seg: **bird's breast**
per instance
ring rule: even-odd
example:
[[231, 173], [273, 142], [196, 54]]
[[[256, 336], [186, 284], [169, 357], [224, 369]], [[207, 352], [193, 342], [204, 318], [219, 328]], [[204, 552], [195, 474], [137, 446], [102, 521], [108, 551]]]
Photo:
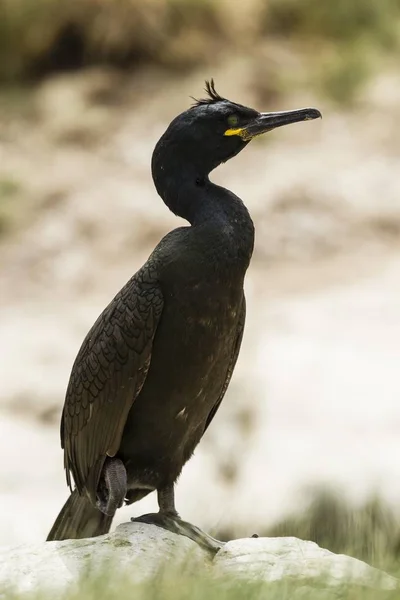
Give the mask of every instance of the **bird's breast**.
[[176, 468], [180, 469], [191, 453], [203, 434], [207, 418], [218, 400], [224, 385], [237, 337], [239, 314], [243, 296], [242, 288], [223, 286], [211, 279], [178, 289], [170, 289], [165, 298], [164, 310], [155, 336], [149, 372], [141, 392], [132, 407], [124, 433], [123, 446], [124, 455], [134, 457], [133, 462], [138, 461], [138, 455], [150, 457], [150, 462], [156, 463], [160, 461], [168, 464], [172, 472]]

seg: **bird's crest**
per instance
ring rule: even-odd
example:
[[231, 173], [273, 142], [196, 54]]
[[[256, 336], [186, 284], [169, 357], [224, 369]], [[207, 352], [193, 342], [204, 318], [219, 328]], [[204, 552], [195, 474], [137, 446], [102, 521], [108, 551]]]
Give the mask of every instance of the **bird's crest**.
[[225, 101], [226, 99], [219, 95], [215, 88], [215, 84], [213, 79], [205, 82], [205, 90], [208, 96], [207, 98], [203, 98], [199, 99], [194, 98], [192, 99], [196, 101], [193, 107], [204, 105], [215, 104], [216, 102]]

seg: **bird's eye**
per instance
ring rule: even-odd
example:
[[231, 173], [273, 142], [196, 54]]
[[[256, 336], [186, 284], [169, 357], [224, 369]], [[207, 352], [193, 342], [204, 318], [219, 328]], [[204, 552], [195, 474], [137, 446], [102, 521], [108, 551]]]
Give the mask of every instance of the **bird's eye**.
[[234, 114], [232, 114], [228, 116], [227, 120], [228, 124], [230, 127], [234, 127], [238, 125], [239, 121], [239, 119], [238, 115]]

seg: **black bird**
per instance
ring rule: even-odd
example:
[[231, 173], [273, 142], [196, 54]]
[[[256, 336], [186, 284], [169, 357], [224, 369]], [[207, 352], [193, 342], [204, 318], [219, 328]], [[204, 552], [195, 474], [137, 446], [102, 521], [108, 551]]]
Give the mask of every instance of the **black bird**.
[[[321, 117], [320, 111], [312, 108], [283, 112], [262, 113], [219, 96], [212, 81], [206, 83], [207, 98], [200, 100], [173, 120], [155, 147], [152, 159], [152, 173], [157, 192], [171, 211], [187, 220], [191, 225], [175, 229], [163, 238], [142, 268], [132, 277], [101, 314], [85, 338], [72, 368], [61, 421], [61, 437], [67, 480], [72, 492], [50, 531], [47, 540], [90, 537], [107, 533], [116, 510], [124, 503], [130, 504], [157, 490], [159, 513], [142, 516], [135, 520], [155, 524], [183, 534], [216, 551], [222, 544], [178, 517], [174, 501], [174, 483], [216, 414], [230, 381], [239, 353], [245, 321], [244, 277], [253, 252], [254, 226], [246, 208], [237, 195], [209, 181], [209, 173], [219, 165], [238, 154], [255, 137], [280, 126]], [[73, 492], [71, 474], [76, 487]]]

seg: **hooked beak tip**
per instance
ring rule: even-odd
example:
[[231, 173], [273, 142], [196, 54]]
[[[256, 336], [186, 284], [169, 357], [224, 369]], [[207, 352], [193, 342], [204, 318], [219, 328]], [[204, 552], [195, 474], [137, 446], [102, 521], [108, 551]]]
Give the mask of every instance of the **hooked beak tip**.
[[309, 110], [309, 114], [306, 116], [305, 116], [304, 120], [313, 120], [318, 118], [322, 119], [322, 115], [320, 111], [317, 109], [312, 108], [310, 109], [306, 109], [304, 110]]

